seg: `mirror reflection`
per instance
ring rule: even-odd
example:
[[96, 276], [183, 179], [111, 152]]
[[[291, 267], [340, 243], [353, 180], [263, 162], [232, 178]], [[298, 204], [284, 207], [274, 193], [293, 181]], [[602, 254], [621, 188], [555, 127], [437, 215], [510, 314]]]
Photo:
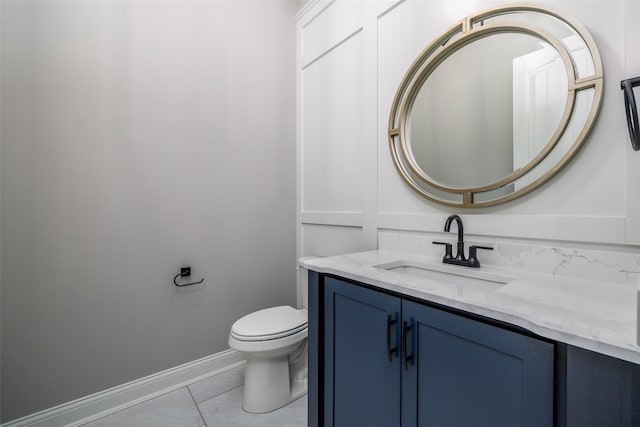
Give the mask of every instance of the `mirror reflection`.
[[478, 20], [474, 26], [479, 27], [486, 25], [493, 24], [518, 22], [530, 26], [543, 29], [562, 43], [568, 51], [571, 51], [577, 78], [585, 78], [592, 76], [596, 73], [594, 59], [589, 52], [589, 48], [585, 40], [581, 37], [580, 33], [573, 28], [567, 23], [554, 16], [543, 13], [536, 13], [530, 10], [525, 11], [505, 13]]
[[443, 61], [428, 77], [420, 89], [411, 111], [409, 145], [418, 166], [434, 180], [449, 187], [464, 188], [487, 185], [503, 178], [531, 161], [545, 146], [560, 123], [567, 99], [567, 75], [560, 55], [551, 45], [532, 35], [519, 33], [498, 33], [466, 45]]

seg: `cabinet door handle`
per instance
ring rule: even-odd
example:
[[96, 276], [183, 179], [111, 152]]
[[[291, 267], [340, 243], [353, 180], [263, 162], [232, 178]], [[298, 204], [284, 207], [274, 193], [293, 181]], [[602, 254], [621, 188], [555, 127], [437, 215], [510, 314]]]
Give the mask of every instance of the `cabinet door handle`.
[[391, 314], [388, 314], [387, 319], [387, 336], [386, 334], [387, 349], [388, 359], [391, 363], [392, 359], [392, 355], [397, 352], [397, 347], [392, 348], [391, 343], [391, 333], [392, 325], [396, 323], [395, 317], [394, 319]]
[[404, 357], [403, 356], [404, 362], [404, 366], [405, 370], [409, 370], [408, 369], [409, 362], [412, 362], [413, 356], [408, 354], [408, 332], [412, 328], [407, 321], [403, 321], [402, 336], [402, 346]]

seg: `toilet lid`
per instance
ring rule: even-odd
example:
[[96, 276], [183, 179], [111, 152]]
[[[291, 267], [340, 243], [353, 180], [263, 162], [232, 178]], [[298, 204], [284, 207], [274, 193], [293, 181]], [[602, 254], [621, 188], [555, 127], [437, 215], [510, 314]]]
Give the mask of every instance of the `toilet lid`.
[[263, 340], [274, 339], [290, 335], [300, 331], [307, 327], [307, 314], [305, 310], [298, 310], [288, 306], [279, 306], [258, 311], [247, 315], [236, 321], [231, 328], [231, 333], [236, 339], [245, 340]]

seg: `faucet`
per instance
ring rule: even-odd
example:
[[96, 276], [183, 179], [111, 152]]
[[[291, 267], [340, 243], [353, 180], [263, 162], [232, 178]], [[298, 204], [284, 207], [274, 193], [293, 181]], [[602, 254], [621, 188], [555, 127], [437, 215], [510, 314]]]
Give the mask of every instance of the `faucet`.
[[466, 258], [464, 252], [464, 232], [462, 220], [457, 214], [451, 214], [445, 222], [444, 231], [449, 232], [453, 221], [456, 222], [458, 234], [457, 247], [457, 252], [455, 258], [453, 257], [452, 250], [452, 243], [433, 241], [433, 244], [445, 245], [445, 255], [443, 256], [442, 263], [451, 264], [475, 268], [480, 268], [480, 262], [477, 257], [477, 249], [493, 250], [493, 247], [473, 245], [469, 247], [469, 258]]
[[449, 232], [452, 223], [455, 219], [457, 225], [458, 235], [457, 248], [457, 252], [455, 260], [462, 261], [466, 261], [464, 254], [464, 235], [463, 224], [461, 218], [456, 214], [451, 214], [447, 219], [445, 223], [444, 230], [445, 232]]

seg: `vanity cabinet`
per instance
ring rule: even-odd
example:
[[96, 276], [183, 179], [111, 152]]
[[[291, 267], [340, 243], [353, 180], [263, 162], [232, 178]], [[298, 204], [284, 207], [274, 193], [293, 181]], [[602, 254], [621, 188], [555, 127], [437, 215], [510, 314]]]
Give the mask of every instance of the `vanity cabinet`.
[[[558, 370], [560, 377], [559, 383], [566, 389], [560, 393], [562, 398], [566, 398], [566, 402], [557, 406], [565, 409], [566, 427], [640, 426], [640, 365], [614, 358], [601, 354], [567, 345], [563, 350], [566, 354], [560, 358], [561, 366]], [[567, 364], [563, 369], [562, 364]]]
[[328, 277], [325, 281], [324, 306], [325, 343], [324, 354], [324, 426], [397, 426], [401, 417], [401, 366], [398, 350], [400, 345], [398, 324], [400, 320], [401, 298], [351, 285], [344, 286], [344, 282]]
[[[310, 330], [310, 348], [319, 351], [317, 358], [310, 356], [310, 369], [318, 369], [320, 386], [318, 391], [317, 420], [310, 419], [310, 425], [338, 426], [403, 426], [552, 426], [554, 415], [554, 347], [551, 343], [405, 298], [376, 290], [337, 278], [322, 275], [322, 284], [310, 296], [310, 315], [320, 322], [318, 331]], [[313, 343], [315, 333], [322, 333], [319, 342]], [[315, 392], [309, 392], [312, 401]]]

